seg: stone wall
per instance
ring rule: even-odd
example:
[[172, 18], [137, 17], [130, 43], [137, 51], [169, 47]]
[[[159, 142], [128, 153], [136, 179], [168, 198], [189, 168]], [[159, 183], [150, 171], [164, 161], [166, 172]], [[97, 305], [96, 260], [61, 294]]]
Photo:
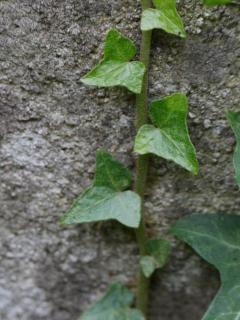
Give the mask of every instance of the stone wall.
[[[135, 163], [132, 154], [134, 131], [134, 96], [121, 88], [99, 89], [82, 85], [78, 79], [98, 61], [102, 53], [103, 40], [109, 28], [114, 27], [140, 44], [139, 22], [140, 8], [137, 0], [1, 0], [0, 5], [0, 235], [0, 320], [74, 320], [103, 292], [111, 281], [118, 280], [134, 288], [138, 266], [138, 253], [133, 234], [116, 223], [60, 227], [57, 221], [74, 199], [90, 182], [94, 174], [95, 151], [101, 147], [113, 152], [116, 157], [133, 169]], [[239, 88], [240, 74], [240, 13], [238, 7], [204, 8], [199, 1], [183, 0], [178, 5], [188, 31], [188, 39], [182, 40], [159, 31], [154, 32], [150, 86], [150, 98], [154, 99], [180, 90], [188, 95], [190, 103], [189, 123], [192, 139], [197, 149], [201, 168], [197, 178], [172, 163], [153, 158], [146, 199], [149, 233], [167, 235], [168, 226], [181, 216], [195, 212], [239, 212], [240, 200], [231, 162], [234, 139], [226, 120], [225, 111], [230, 109], [239, 110], [240, 92]], [[156, 274], [152, 285], [151, 310], [151, 320], [199, 320], [218, 287], [218, 274], [184, 245], [171, 238], [173, 245], [173, 252], [168, 266]]]

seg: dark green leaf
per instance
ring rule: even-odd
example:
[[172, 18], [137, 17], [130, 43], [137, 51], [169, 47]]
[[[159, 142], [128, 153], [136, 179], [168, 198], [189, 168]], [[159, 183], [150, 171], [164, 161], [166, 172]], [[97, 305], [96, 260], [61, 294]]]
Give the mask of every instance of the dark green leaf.
[[188, 104], [186, 96], [180, 93], [175, 94], [167, 97], [162, 100], [153, 102], [150, 108], [150, 117], [154, 125], [143, 125], [138, 132], [135, 142], [135, 152], [142, 154], [152, 153], [166, 159], [171, 160], [197, 175], [198, 171], [198, 162], [196, 158], [196, 153], [194, 147], [191, 142], [188, 132], [186, 119], [188, 110]]
[[111, 155], [105, 151], [102, 150], [97, 152], [96, 169], [96, 173], [94, 183], [93, 185], [80, 195], [68, 212], [64, 215], [60, 221], [63, 224], [75, 224], [89, 222], [94, 222], [114, 219], [127, 226], [137, 228], [140, 222], [141, 210], [141, 199], [136, 193], [129, 191], [121, 192], [130, 186], [131, 178], [129, 171], [119, 162], [113, 159]]
[[155, 29], [162, 29], [167, 32], [185, 38], [186, 34], [182, 20], [177, 11], [176, 6], [175, 0], [153, 0], [156, 9], [150, 9], [144, 10], [142, 16], [141, 25], [141, 29], [144, 31]]
[[123, 86], [128, 88], [131, 91], [135, 93], [141, 93], [142, 83], [143, 77], [145, 72], [145, 68], [143, 63], [137, 61], [129, 62], [136, 54], [136, 49], [132, 41], [125, 37], [121, 35], [118, 31], [114, 30], [110, 30], [107, 35], [105, 43], [104, 52], [104, 57], [102, 61], [93, 69], [81, 79], [82, 82], [89, 85], [93, 85], [101, 87]]
[[240, 275], [239, 271], [240, 265], [240, 216], [235, 215], [215, 214], [210, 215], [194, 215], [181, 219], [173, 226], [172, 231], [175, 235], [193, 247], [198, 253], [202, 257], [211, 264], [215, 266], [220, 272], [222, 285], [218, 293], [203, 318], [203, 320], [235, 320], [240, 319]]
[[133, 302], [134, 298], [133, 294], [126, 288], [120, 284], [116, 283], [116, 284], [111, 285], [107, 292], [95, 305], [85, 312], [82, 315], [79, 320], [144, 320], [144, 317], [141, 312], [136, 309], [129, 308]]
[[171, 247], [169, 241], [168, 241], [164, 239], [155, 239], [153, 240], [149, 240], [147, 243], [147, 256], [143, 256], [140, 261], [141, 266], [144, 273], [146, 277], [150, 277], [155, 270], [159, 268], [161, 268], [165, 265], [170, 254]]
[[96, 170], [94, 186], [99, 186], [108, 187], [117, 191], [122, 191], [129, 187], [131, 183], [131, 175], [128, 169], [122, 164], [118, 161], [114, 160], [111, 155], [107, 152], [103, 150], [98, 150], [96, 157]]
[[162, 239], [152, 239], [154, 240], [149, 240], [147, 243], [147, 250], [148, 254], [152, 256], [156, 260], [158, 264], [158, 268], [160, 268], [164, 266], [170, 254], [171, 248], [170, 243], [168, 240]]
[[212, 6], [213, 5], [222, 5], [229, 4], [233, 1], [229, 0], [203, 0], [203, 3], [206, 5]]
[[228, 119], [232, 129], [234, 132], [236, 139], [237, 144], [235, 150], [233, 160], [236, 175], [236, 179], [239, 186], [240, 186], [240, 112], [228, 112], [227, 115]]

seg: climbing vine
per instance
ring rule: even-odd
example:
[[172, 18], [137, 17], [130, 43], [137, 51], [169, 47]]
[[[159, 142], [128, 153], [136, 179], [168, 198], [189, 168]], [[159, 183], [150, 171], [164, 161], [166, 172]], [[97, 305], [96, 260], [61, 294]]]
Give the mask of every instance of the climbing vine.
[[[184, 93], [176, 92], [168, 96], [149, 103], [148, 98], [148, 77], [152, 36], [152, 29], [161, 29], [180, 38], [185, 38], [186, 34], [182, 20], [177, 11], [175, 0], [141, 0], [142, 10], [141, 24], [142, 36], [139, 61], [133, 60], [137, 50], [133, 42], [118, 31], [114, 29], [109, 30], [105, 39], [103, 59], [80, 80], [85, 84], [101, 87], [123, 86], [136, 95], [136, 135], [134, 145], [134, 151], [137, 155], [135, 180], [133, 184], [130, 171], [121, 163], [105, 150], [98, 150], [96, 156], [96, 168], [95, 177], [92, 185], [79, 196], [71, 207], [61, 219], [61, 224], [74, 224], [110, 220], [114, 219], [127, 227], [135, 229], [140, 254], [139, 273], [136, 296], [120, 283], [112, 283], [105, 295], [93, 306], [82, 315], [80, 320], [142, 320], [148, 318], [148, 302], [150, 278], [155, 270], [162, 267], [166, 264], [171, 249], [168, 241], [160, 237], [155, 239], [149, 239], [145, 229], [144, 196], [149, 164], [149, 153], [174, 162], [194, 175], [198, 173], [199, 168], [195, 149], [190, 139], [187, 126], [188, 100]], [[190, 245], [205, 259], [220, 271], [222, 283], [221, 289], [203, 319], [208, 320], [232, 320], [240, 318], [240, 307], [239, 303], [240, 289], [240, 277], [237, 272], [240, 265], [240, 217], [234, 215], [211, 214], [207, 215], [193, 215], [180, 219], [171, 229], [172, 233]], [[240, 185], [240, 112], [228, 112], [228, 119], [237, 139], [237, 145], [234, 156], [234, 163], [237, 181]], [[206, 5], [230, 4], [231, 0], [203, 0]]]

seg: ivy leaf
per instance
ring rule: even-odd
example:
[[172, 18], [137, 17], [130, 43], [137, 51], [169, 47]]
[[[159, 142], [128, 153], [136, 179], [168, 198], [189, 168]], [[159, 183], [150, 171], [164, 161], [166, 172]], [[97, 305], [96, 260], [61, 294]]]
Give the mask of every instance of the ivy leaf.
[[170, 254], [170, 250], [171, 250], [169, 241], [168, 241], [164, 239], [155, 239], [153, 240], [149, 240], [147, 243], [147, 254], [149, 255], [143, 256], [140, 260], [140, 264], [143, 272], [146, 277], [150, 277], [152, 274], [156, 269], [161, 268], [165, 265]]
[[114, 190], [119, 191], [125, 190], [127, 188], [131, 185], [131, 175], [128, 169], [122, 164], [118, 161], [114, 160], [111, 155], [107, 152], [103, 150], [98, 150], [96, 156], [96, 169], [95, 180], [94, 185], [97, 186], [108, 187]]
[[116, 30], [110, 30], [107, 35], [105, 42], [104, 53], [104, 57], [102, 61], [94, 68], [81, 79], [84, 84], [97, 86], [102, 87], [123, 86], [127, 88], [131, 91], [137, 94], [141, 92], [142, 86], [143, 77], [145, 72], [145, 67], [143, 63], [137, 61], [129, 62], [136, 54], [136, 48], [132, 41], [124, 36]]
[[235, 320], [240, 319], [240, 305], [239, 301], [240, 297], [240, 276], [239, 272], [240, 264], [240, 216], [235, 215], [215, 214], [209, 215], [192, 215], [179, 220], [173, 227], [172, 230], [173, 234], [190, 245], [196, 250], [198, 254], [211, 264], [215, 266], [219, 271], [221, 276], [221, 288], [203, 318], [203, 320]]
[[152, 153], [168, 160], [171, 160], [195, 174], [198, 174], [198, 162], [196, 158], [196, 153], [194, 147], [191, 142], [188, 132], [186, 119], [188, 110], [188, 104], [186, 96], [181, 93], [176, 93], [161, 100], [153, 102], [150, 107], [150, 117], [154, 125], [145, 125], [140, 128], [136, 137], [134, 150], [139, 154], [143, 154]]
[[157, 268], [157, 265], [155, 259], [151, 256], [142, 256], [140, 260], [140, 264], [142, 271], [145, 276], [145, 277], [149, 278]]
[[94, 184], [79, 196], [72, 206], [69, 211], [67, 211], [60, 221], [61, 224], [73, 224], [102, 221], [113, 219], [129, 227], [136, 228], [139, 226], [141, 214], [141, 199], [135, 192], [129, 191], [123, 191], [131, 185], [131, 177], [129, 171], [119, 162], [113, 159], [111, 155], [105, 151], [102, 150], [97, 152], [96, 163], [96, 172]]
[[234, 154], [233, 161], [234, 166], [236, 175], [236, 179], [239, 186], [240, 186], [240, 112], [228, 112], [227, 114], [228, 120], [235, 135], [237, 143]]
[[117, 192], [109, 188], [103, 187], [92, 187], [80, 196], [67, 213], [62, 217], [61, 223], [66, 224], [74, 224], [90, 222], [102, 221], [107, 220], [114, 219], [125, 225], [129, 227], [136, 228], [138, 227], [140, 220], [140, 216], [141, 202], [138, 195], [131, 191]]
[[140, 311], [129, 307], [133, 304], [134, 296], [127, 288], [118, 283], [116, 283], [111, 285], [105, 295], [93, 306], [82, 315], [79, 320], [144, 320], [144, 317]]
[[233, 1], [229, 0], [203, 0], [203, 2], [204, 4], [209, 6], [216, 5], [222, 5], [229, 4]]
[[154, 5], [157, 9], [147, 9], [143, 11], [141, 22], [141, 29], [144, 31], [155, 29], [162, 29], [168, 33], [169, 33], [185, 38], [186, 34], [182, 20], [178, 13], [176, 8], [176, 4], [175, 0], [154, 0]]

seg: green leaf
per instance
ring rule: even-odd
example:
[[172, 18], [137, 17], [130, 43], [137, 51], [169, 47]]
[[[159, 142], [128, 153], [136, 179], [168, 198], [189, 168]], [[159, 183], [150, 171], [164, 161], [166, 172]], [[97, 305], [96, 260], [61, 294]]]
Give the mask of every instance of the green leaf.
[[96, 163], [96, 172], [94, 184], [79, 196], [72, 206], [69, 211], [67, 211], [60, 221], [61, 224], [73, 224], [102, 221], [113, 219], [129, 227], [137, 228], [139, 226], [141, 214], [141, 199], [137, 194], [131, 191], [122, 191], [129, 187], [131, 183], [131, 177], [129, 171], [119, 162], [113, 159], [111, 155], [105, 151], [102, 150], [97, 152]]
[[131, 91], [135, 93], [140, 93], [142, 88], [142, 84], [143, 78], [145, 71], [145, 67], [143, 63], [137, 61], [129, 62], [136, 54], [136, 48], [132, 41], [122, 35], [118, 31], [114, 30], [110, 30], [107, 35], [105, 43], [104, 52], [104, 58], [97, 66], [84, 76], [81, 80], [84, 84], [97, 86], [102, 87], [123, 86], [127, 88]]
[[240, 319], [240, 275], [239, 271], [240, 265], [240, 216], [235, 215], [215, 214], [209, 215], [194, 215], [181, 219], [173, 226], [172, 230], [173, 234], [193, 247], [197, 252], [201, 256], [207, 261], [219, 270], [221, 277], [221, 288], [203, 318], [203, 320], [235, 320]]
[[170, 254], [171, 247], [169, 241], [168, 241], [164, 239], [156, 239], [152, 240], [147, 241], [147, 254], [149, 255], [143, 256], [140, 260], [140, 264], [144, 274], [146, 277], [150, 277], [155, 270], [159, 268], [161, 268], [165, 265]]
[[96, 169], [95, 180], [94, 185], [97, 186], [108, 187], [114, 190], [119, 191], [125, 190], [127, 188], [131, 185], [131, 175], [128, 169], [122, 164], [118, 161], [114, 160], [111, 155], [107, 152], [103, 150], [98, 150], [96, 157]]
[[237, 144], [235, 150], [233, 159], [234, 169], [235, 167], [236, 179], [238, 184], [240, 187], [240, 112], [228, 112], [227, 114], [228, 120], [235, 135]]
[[155, 259], [151, 256], [143, 256], [142, 258], [141, 256], [140, 263], [142, 271], [145, 276], [145, 277], [149, 278], [157, 268], [157, 265]]
[[111, 285], [105, 295], [93, 306], [82, 315], [79, 320], [144, 320], [144, 317], [140, 311], [129, 307], [133, 304], [134, 299], [134, 295], [126, 288], [118, 283], [116, 283]]
[[222, 5], [229, 4], [233, 1], [229, 0], [203, 0], [203, 2], [204, 4], [209, 6], [216, 5]]
[[175, 0], [155, 0], [154, 3], [156, 9], [147, 9], [143, 11], [141, 23], [141, 29], [144, 31], [155, 29], [162, 29], [168, 33], [169, 33], [185, 38], [186, 34], [182, 20], [178, 13], [176, 8], [176, 4]]
[[141, 203], [139, 196], [135, 193], [131, 191], [117, 192], [109, 188], [103, 187], [92, 187], [79, 197], [68, 212], [62, 217], [61, 223], [66, 224], [76, 224], [81, 223], [102, 221], [107, 220], [114, 219], [125, 225], [129, 227], [136, 228], [138, 227], [140, 221], [140, 217]]
[[140, 128], [136, 137], [134, 150], [139, 154], [143, 154], [152, 153], [168, 160], [171, 160], [195, 174], [198, 174], [198, 162], [196, 158], [196, 153], [194, 147], [191, 142], [188, 132], [186, 119], [188, 110], [188, 104], [186, 96], [181, 93], [177, 93], [161, 100], [153, 102], [150, 107], [150, 117], [154, 125], [145, 125]]

